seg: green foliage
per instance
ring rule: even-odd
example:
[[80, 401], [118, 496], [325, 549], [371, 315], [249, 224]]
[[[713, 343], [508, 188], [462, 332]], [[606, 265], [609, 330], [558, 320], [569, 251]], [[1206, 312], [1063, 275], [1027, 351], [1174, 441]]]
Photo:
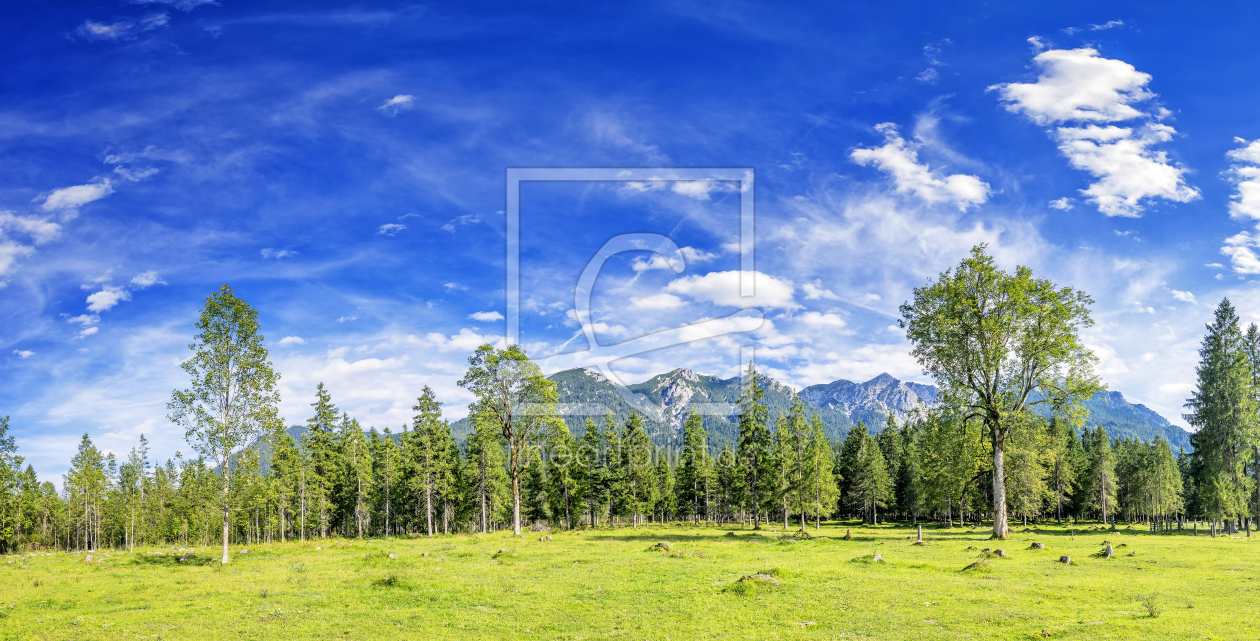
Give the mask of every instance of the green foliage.
[[962, 425], [973, 419], [982, 422], [992, 447], [993, 471], [994, 536], [1003, 537], [1007, 535], [1004, 460], [1006, 440], [1013, 426], [1035, 406], [1045, 404], [1061, 413], [1093, 396], [1101, 386], [1092, 368], [1095, 358], [1080, 340], [1079, 330], [1093, 325], [1087, 309], [1093, 300], [1082, 292], [1033, 277], [1031, 270], [1020, 265], [1012, 275], [998, 269], [981, 244], [955, 270], [942, 273], [936, 282], [914, 289], [914, 300], [903, 305], [901, 325], [906, 331], [915, 358], [936, 381], [943, 405], [960, 409]]

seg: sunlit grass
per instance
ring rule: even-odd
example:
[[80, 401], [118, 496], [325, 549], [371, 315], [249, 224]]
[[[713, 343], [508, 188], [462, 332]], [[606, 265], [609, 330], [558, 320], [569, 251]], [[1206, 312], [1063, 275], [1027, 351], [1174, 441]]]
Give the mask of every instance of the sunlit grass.
[[[723, 638], [789, 639], [1242, 638], [1260, 630], [1260, 539], [1192, 537], [1189, 533], [1151, 534], [1140, 527], [1115, 531], [1047, 526], [1036, 532], [1017, 529], [1006, 541], [990, 541], [986, 529], [925, 527], [926, 546], [915, 546], [912, 527], [865, 527], [849, 522], [827, 524], [811, 538], [733, 527], [666, 526], [552, 533], [553, 541], [540, 543], [537, 533], [518, 539], [507, 533], [409, 539], [332, 541], [254, 546], [225, 567], [211, 563], [215, 548], [186, 551], [160, 550], [102, 555], [89, 565], [82, 554], [4, 558], [0, 563], [0, 639], [100, 639], [389, 638], [690, 639]], [[1113, 559], [1096, 557], [1105, 539], [1116, 545]], [[1060, 555], [1071, 555], [1074, 566], [1057, 563]], [[1045, 550], [1029, 549], [1032, 541], [1045, 543]]]

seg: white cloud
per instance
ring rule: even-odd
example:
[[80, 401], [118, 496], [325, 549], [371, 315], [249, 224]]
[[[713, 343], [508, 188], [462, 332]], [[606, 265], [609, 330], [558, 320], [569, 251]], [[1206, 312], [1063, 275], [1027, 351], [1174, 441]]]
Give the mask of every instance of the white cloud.
[[1236, 186], [1236, 193], [1232, 196], [1229, 205], [1229, 212], [1232, 217], [1260, 221], [1260, 139], [1249, 141], [1236, 137], [1235, 142], [1241, 146], [1227, 153], [1227, 157], [1233, 162], [1227, 173]]
[[342, 323], [354, 321], [359, 318], [356, 316], [342, 316], [337, 319], [337, 323]]
[[1089, 28], [1093, 31], [1105, 30], [1123, 26], [1124, 22], [1120, 20], [1112, 20], [1102, 24], [1091, 24]]
[[1085, 170], [1099, 180], [1081, 192], [1107, 216], [1139, 217], [1143, 210], [1142, 199], [1161, 198], [1178, 202], [1188, 202], [1199, 198], [1198, 190], [1186, 185], [1183, 180], [1184, 169], [1169, 164], [1166, 152], [1149, 149], [1153, 144], [1171, 140], [1174, 129], [1158, 124], [1150, 124], [1139, 129], [1111, 126], [1102, 127], [1095, 125], [1077, 128], [1059, 128], [1056, 132], [1060, 149], [1074, 168]]
[[1144, 113], [1131, 105], [1154, 97], [1146, 88], [1152, 77], [1123, 61], [1102, 58], [1094, 48], [1068, 50], [1050, 50], [1039, 53], [1032, 61], [1041, 69], [1036, 83], [1009, 83], [994, 85], [988, 89], [998, 91], [1008, 111], [1024, 114], [1040, 125], [1069, 121], [1112, 122], [1142, 117]]
[[[653, 253], [646, 257], [639, 256], [634, 258], [630, 267], [637, 272], [653, 270], [672, 270], [669, 260], [659, 253]], [[692, 264], [708, 262], [718, 257], [714, 254], [689, 246], [679, 248], [687, 264]]]
[[135, 170], [124, 166], [116, 166], [113, 171], [124, 179], [130, 182], [138, 182], [148, 178], [160, 172], [159, 168], [152, 168], [152, 167]]
[[93, 314], [93, 315], [84, 314], [77, 316], [67, 318], [67, 323], [76, 323], [85, 326], [95, 325], [101, 318], [97, 315]]
[[500, 347], [504, 341], [502, 336], [482, 335], [469, 328], [462, 328], [459, 333], [447, 336], [440, 333], [430, 333], [424, 338], [423, 342], [435, 347], [441, 352], [459, 351], [464, 352], [471, 352], [481, 345], [489, 343]]
[[116, 20], [112, 22], [99, 22], [88, 20], [77, 28], [76, 33], [87, 40], [98, 41], [114, 41], [135, 39], [142, 33], [156, 29], [169, 23], [169, 18], [164, 12], [139, 18], [125, 18]]
[[114, 191], [112, 182], [106, 178], [100, 178], [91, 183], [61, 188], [54, 190], [38, 199], [43, 201], [41, 206], [44, 211], [60, 211], [72, 213], [82, 206], [109, 196]]
[[[1170, 163], [1166, 153], [1151, 148], [1156, 144], [1170, 141], [1176, 132], [1172, 127], [1155, 122], [1170, 114], [1167, 110], [1157, 106], [1144, 110], [1134, 106], [1156, 97], [1146, 88], [1152, 78], [1124, 61], [1102, 58], [1095, 49], [1047, 50], [1034, 57], [1034, 62], [1041, 70], [1036, 83], [1010, 83], [993, 85], [1008, 111], [1025, 115], [1039, 125], [1086, 123], [1081, 126], [1059, 127], [1052, 132], [1059, 148], [1073, 167], [1089, 172], [1097, 181], [1081, 192], [1106, 216], [1141, 216], [1146, 199], [1160, 198], [1178, 202], [1187, 202], [1199, 198], [1199, 191], [1184, 183], [1185, 169]], [[1099, 124], [1144, 119], [1144, 125], [1124, 127]], [[1063, 209], [1070, 203], [1061, 199], [1051, 206]]]
[[20, 244], [10, 240], [0, 238], [0, 276], [7, 274], [13, 267], [19, 258], [30, 255], [34, 252], [34, 248], [26, 245]]
[[13, 353], [23, 360], [29, 358], [35, 354], [35, 352], [28, 350], [14, 350]]
[[108, 310], [115, 306], [121, 302], [129, 300], [131, 297], [129, 292], [121, 287], [111, 286], [105, 286], [103, 289], [88, 296], [86, 301], [88, 304], [87, 310], [91, 312], [99, 312]]
[[263, 259], [277, 259], [277, 260], [296, 256], [299, 252], [283, 249], [279, 250], [272, 248], [264, 248], [259, 252]]
[[460, 227], [481, 222], [480, 216], [476, 214], [465, 214], [453, 219], [440, 227], [445, 231], [453, 233]]
[[1195, 303], [1196, 301], [1194, 294], [1192, 292], [1169, 289], [1174, 298], [1180, 301], [1190, 303]]
[[212, 4], [216, 4], [217, 0], [129, 0], [131, 4], [162, 4], [171, 5], [178, 9], [185, 11], [189, 11], [200, 6]]
[[304, 338], [297, 336], [287, 336], [278, 341], [278, 345], [302, 345], [306, 344], [306, 340]]
[[644, 297], [630, 297], [631, 306], [639, 309], [658, 310], [675, 309], [685, 306], [687, 303], [677, 296], [669, 293], [660, 293]]
[[839, 300], [839, 296], [821, 286], [821, 280], [817, 280], [813, 282], [807, 282], [803, 284], [802, 288], [805, 294], [806, 300], [817, 300], [822, 299], [835, 300]]
[[842, 328], [846, 326], [846, 321], [838, 315], [833, 313], [822, 313], [815, 311], [810, 311], [800, 315], [800, 320], [808, 326], [815, 329], [828, 328]]
[[31, 216], [20, 216], [8, 211], [0, 212], [0, 238], [6, 231], [10, 234], [17, 232], [29, 236], [33, 245], [39, 245], [53, 240], [60, 232], [62, 228], [59, 224], [45, 219]]
[[1074, 206], [1072, 201], [1070, 198], [1064, 197], [1050, 202], [1049, 207], [1057, 210], [1066, 211], [1071, 210]]
[[150, 270], [139, 274], [132, 278], [130, 282], [138, 287], [143, 289], [156, 284], [165, 284], [164, 281], [160, 281], [157, 271]]
[[918, 150], [922, 145], [904, 140], [898, 133], [897, 127], [891, 123], [882, 123], [875, 128], [885, 136], [885, 144], [881, 147], [856, 149], [850, 154], [853, 161], [862, 165], [874, 165], [892, 177], [897, 193], [912, 193], [928, 203], [949, 203], [963, 210], [986, 201], [990, 192], [989, 185], [975, 176], [964, 174], [944, 175], [919, 162]]
[[386, 100], [376, 109], [387, 116], [394, 116], [401, 112], [413, 108], [415, 100], [413, 95], [400, 94]]
[[1204, 265], [1206, 267], [1219, 269], [1223, 268], [1223, 265], [1219, 263], [1209, 263]]
[[448, 291], [466, 291], [468, 287], [456, 282], [449, 282], [444, 284], [445, 289]]
[[873, 303], [878, 302], [883, 299], [880, 295], [873, 293], [867, 293], [862, 297], [862, 301], [866, 303]]
[[1254, 250], [1260, 243], [1260, 239], [1255, 238], [1248, 232], [1244, 231], [1226, 239], [1225, 244], [1220, 250], [1223, 255], [1229, 257], [1233, 270], [1240, 274], [1260, 274], [1260, 258]]
[[793, 308], [799, 307], [793, 300], [794, 287], [791, 281], [779, 279], [757, 271], [745, 273], [745, 277], [752, 277], [756, 295], [748, 297], [741, 296], [741, 271], [725, 271], [684, 277], [673, 281], [667, 285], [666, 292], [680, 294], [719, 305], [744, 308], [753, 307], [762, 307]]
[[76, 338], [76, 339], [80, 339], [88, 337], [98, 333], [99, 327], [91, 326], [93, 327], [87, 327], [80, 331]]
[[406, 229], [405, 225], [397, 223], [388, 223], [379, 226], [377, 230], [377, 235], [384, 235], [393, 236], [398, 232]]
[[504, 316], [499, 311], [484, 311], [480, 312], [476, 312], [470, 315], [469, 318], [483, 322], [491, 322], [500, 320], [504, 320]]

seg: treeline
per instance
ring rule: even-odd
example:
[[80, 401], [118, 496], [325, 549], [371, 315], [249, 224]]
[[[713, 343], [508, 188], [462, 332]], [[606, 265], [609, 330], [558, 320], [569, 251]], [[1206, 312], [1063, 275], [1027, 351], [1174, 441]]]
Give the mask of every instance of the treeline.
[[[524, 523], [560, 528], [615, 527], [674, 521], [805, 527], [838, 517], [859, 517], [870, 523], [892, 520], [936, 521], [948, 526], [986, 518], [992, 511], [987, 485], [991, 480], [990, 455], [977, 425], [959, 425], [942, 409], [898, 423], [893, 420], [876, 436], [857, 424], [842, 441], [832, 442], [799, 398], [786, 413], [772, 418], [761, 403], [759, 376], [751, 371], [745, 380], [738, 446], [712, 450], [700, 416], [692, 414], [683, 423], [681, 448], [671, 451], [653, 446], [637, 413], [620, 423], [611, 417], [587, 418], [583, 432], [573, 437], [559, 420], [530, 444], [522, 462], [520, 506]], [[433, 390], [425, 388], [416, 402], [414, 420], [398, 432], [367, 430], [336, 407], [328, 390], [319, 385], [305, 431], [297, 439], [282, 431], [240, 452], [232, 461], [230, 538], [240, 544], [330, 537], [421, 535], [487, 531], [513, 526], [513, 499], [505, 440], [492, 422], [475, 416], [475, 432], [463, 443], [456, 443]], [[211, 545], [220, 537], [220, 474], [203, 460], [177, 456], [160, 464], [150, 461], [145, 438], [121, 460], [99, 451], [85, 434], [59, 490], [22, 465], [9, 436], [6, 442], [3, 546], [8, 549], [131, 547], [137, 545]], [[1101, 428], [1077, 433], [1067, 422], [1034, 418], [1016, 428], [1008, 445], [1006, 483], [1011, 512], [1017, 519], [1104, 519], [1167, 523], [1186, 512], [1196, 458], [1172, 453], [1165, 441], [1110, 440]]]

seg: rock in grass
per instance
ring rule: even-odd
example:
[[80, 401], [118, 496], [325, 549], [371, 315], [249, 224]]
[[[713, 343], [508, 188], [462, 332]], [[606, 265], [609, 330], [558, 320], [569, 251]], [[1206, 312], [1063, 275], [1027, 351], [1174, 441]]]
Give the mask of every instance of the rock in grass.
[[724, 535], [728, 537], [733, 537], [737, 535], [733, 532], [728, 532]]
[[1113, 547], [1110, 545], [1106, 545], [1103, 550], [1101, 554], [1104, 558], [1108, 558], [1108, 559], [1112, 558], [1113, 554]]
[[247, 549], [240, 549], [238, 553], [241, 554], [246, 554], [250, 551]]
[[1067, 555], [1061, 555], [1058, 562], [1068, 565], [1073, 565], [1071, 558]]
[[552, 541], [552, 537], [549, 535], [544, 537], [545, 541]]
[[881, 563], [885, 562], [883, 558], [880, 554], [877, 553], [873, 555], [872, 560], [873, 563]]
[[1033, 541], [1030, 546], [1029, 549], [1034, 549], [1043, 550], [1044, 548], [1044, 544], [1039, 542], [1038, 542]]
[[1007, 552], [1003, 549], [997, 549], [993, 551], [994, 555], [1001, 558], [1007, 558]]
[[657, 542], [654, 547], [659, 548], [663, 550], [669, 550], [672, 546], [667, 542]]
[[317, 546], [316, 545], [315, 550], [321, 550], [321, 552], [323, 548], [321, 546]]
[[740, 577], [739, 581], [755, 581], [766, 582], [779, 585], [780, 581], [770, 574], [753, 574], [751, 575], [744, 575]]
[[388, 558], [393, 559], [397, 559], [397, 555], [392, 553], [390, 554], [388, 554]]

